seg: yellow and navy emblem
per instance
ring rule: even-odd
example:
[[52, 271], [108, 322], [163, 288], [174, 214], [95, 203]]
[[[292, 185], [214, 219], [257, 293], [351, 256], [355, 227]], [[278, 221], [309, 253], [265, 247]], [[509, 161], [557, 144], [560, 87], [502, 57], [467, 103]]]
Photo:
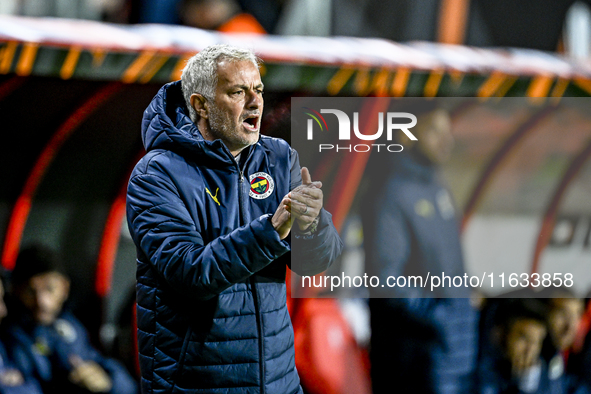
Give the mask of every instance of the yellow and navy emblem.
[[37, 337], [35, 343], [31, 346], [31, 350], [36, 354], [43, 356], [47, 356], [51, 353], [51, 349], [49, 347], [45, 338], [39, 337]]
[[435, 211], [435, 207], [434, 206], [429, 200], [425, 199], [419, 199], [415, 204], [414, 209], [416, 214], [424, 218], [429, 218], [434, 215]]
[[270, 175], [266, 173], [262, 172], [258, 172], [249, 176], [250, 185], [249, 193], [250, 197], [257, 199], [264, 199], [271, 195], [274, 189], [274, 181]]

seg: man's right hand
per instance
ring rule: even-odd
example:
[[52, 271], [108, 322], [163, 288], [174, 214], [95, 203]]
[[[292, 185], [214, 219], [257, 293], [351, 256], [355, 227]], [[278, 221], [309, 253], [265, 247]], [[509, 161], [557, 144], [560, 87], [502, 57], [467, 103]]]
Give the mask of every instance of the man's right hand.
[[12, 387], [21, 385], [25, 382], [23, 376], [19, 370], [12, 368], [10, 368], [0, 372], [0, 386]]
[[289, 200], [286, 195], [282, 201], [271, 219], [271, 223], [279, 235], [281, 240], [285, 239], [289, 235], [293, 222], [290, 212], [288, 210], [288, 206]]
[[112, 381], [104, 369], [98, 364], [92, 361], [84, 361], [77, 356], [73, 356], [69, 359], [74, 369], [70, 373], [69, 378], [71, 382], [93, 393], [104, 393], [110, 391], [112, 387]]

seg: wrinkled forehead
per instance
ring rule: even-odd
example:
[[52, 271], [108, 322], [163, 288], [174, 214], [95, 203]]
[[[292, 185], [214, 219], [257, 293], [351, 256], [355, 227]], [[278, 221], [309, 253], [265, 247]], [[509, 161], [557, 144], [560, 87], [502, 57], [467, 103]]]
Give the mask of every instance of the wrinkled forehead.
[[262, 85], [261, 78], [258, 66], [249, 60], [220, 59], [217, 65], [217, 70], [218, 86], [225, 86], [240, 85], [253, 86]]
[[49, 272], [38, 274], [30, 278], [28, 282], [28, 287], [32, 288], [36, 290], [46, 289], [47, 287], [58, 286], [64, 284], [67, 280], [60, 272], [53, 272]]

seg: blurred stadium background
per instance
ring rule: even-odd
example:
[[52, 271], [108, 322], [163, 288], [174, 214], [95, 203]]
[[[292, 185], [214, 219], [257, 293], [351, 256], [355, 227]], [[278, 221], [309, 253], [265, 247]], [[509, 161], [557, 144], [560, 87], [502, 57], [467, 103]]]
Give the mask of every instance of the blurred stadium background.
[[[519, 112], [509, 109], [484, 116], [482, 110], [464, 111], [453, 118], [457, 148], [452, 161], [443, 169], [463, 217], [463, 232], [468, 265], [475, 269], [487, 258], [535, 271], [557, 263], [584, 277], [583, 284], [591, 283], [588, 267], [591, 255], [591, 144], [591, 119], [585, 106], [591, 93], [591, 14], [589, 1], [539, 0], [408, 0], [390, 1], [368, 0], [242, 0], [233, 5], [255, 17], [269, 35], [230, 34], [188, 26], [179, 15], [180, 0], [1, 0], [0, 5], [0, 113], [2, 136], [0, 163], [0, 241], [2, 265], [10, 270], [20, 247], [38, 241], [62, 252], [73, 280], [71, 306], [105, 349], [134, 361], [128, 329], [133, 326], [131, 307], [135, 277], [135, 250], [127, 230], [124, 213], [126, 180], [133, 166], [143, 151], [139, 130], [143, 111], [162, 83], [178, 79], [186, 58], [210, 44], [224, 42], [250, 46], [265, 60], [262, 72], [266, 90], [263, 132], [289, 140], [290, 97], [301, 96], [477, 97], [490, 103], [502, 97], [526, 97], [532, 111]], [[339, 197], [326, 201], [349, 248], [341, 263], [362, 271], [361, 235], [355, 210], [355, 193], [360, 182], [359, 168], [361, 162], [332, 162], [317, 170], [347, 178], [344, 183], [329, 184], [328, 193]], [[364, 392], [352, 384], [344, 384], [347, 366], [338, 371], [316, 372], [311, 379], [342, 382], [323, 385], [321, 392]], [[368, 336], [365, 328], [352, 326], [340, 315], [338, 327], [362, 344]], [[576, 116], [560, 105], [566, 97], [582, 97]], [[582, 284], [577, 291], [583, 295], [590, 289]], [[341, 307], [345, 317], [351, 307]]]

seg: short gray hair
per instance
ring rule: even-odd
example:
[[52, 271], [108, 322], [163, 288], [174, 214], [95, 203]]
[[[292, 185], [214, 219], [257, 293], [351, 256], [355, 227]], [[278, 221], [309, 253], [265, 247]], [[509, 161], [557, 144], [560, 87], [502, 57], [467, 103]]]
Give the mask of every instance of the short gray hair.
[[182, 73], [181, 81], [183, 96], [191, 118], [195, 122], [197, 119], [197, 114], [195, 110], [191, 105], [190, 98], [192, 94], [197, 93], [202, 94], [207, 100], [214, 101], [217, 82], [217, 67], [219, 62], [223, 60], [238, 61], [250, 61], [258, 68], [261, 61], [251, 50], [225, 44], [215, 44], [204, 49], [189, 59]]

